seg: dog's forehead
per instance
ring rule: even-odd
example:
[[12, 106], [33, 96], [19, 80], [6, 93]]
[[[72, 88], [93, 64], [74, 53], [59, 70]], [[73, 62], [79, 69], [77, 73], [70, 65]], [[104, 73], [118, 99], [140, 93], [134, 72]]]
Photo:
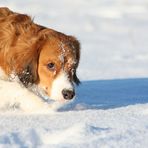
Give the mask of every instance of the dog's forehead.
[[42, 52], [43, 57], [45, 60], [45, 61], [49, 62], [49, 60], [54, 60], [58, 61], [62, 64], [65, 64], [65, 62], [71, 64], [69, 65], [73, 65], [76, 64], [77, 60], [76, 62], [76, 52], [73, 48], [75, 47], [69, 46], [70, 45], [66, 43], [59, 40], [50, 40], [50, 42], [46, 42], [46, 43], [41, 52]]
[[58, 48], [60, 55], [60, 59], [63, 60], [65, 59], [63, 58], [68, 58], [75, 59], [75, 55], [76, 55], [75, 49], [74, 51], [72, 47], [71, 49], [71, 47], [67, 45], [62, 42], [60, 42], [58, 46], [60, 47]]
[[60, 55], [59, 53], [59, 58], [62, 63], [66, 62], [65, 61], [66, 58], [66, 61], [70, 64], [75, 64], [76, 60], [76, 53], [74, 49], [73, 51], [73, 48], [68, 45], [67, 45], [62, 42], [60, 42], [58, 46], [60, 47], [58, 48]]

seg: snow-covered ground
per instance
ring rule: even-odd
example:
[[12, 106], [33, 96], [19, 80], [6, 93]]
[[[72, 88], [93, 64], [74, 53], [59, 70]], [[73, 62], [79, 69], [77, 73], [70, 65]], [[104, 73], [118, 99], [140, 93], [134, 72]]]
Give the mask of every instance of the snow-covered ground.
[[[78, 72], [79, 77], [82, 81], [82, 85], [77, 88], [77, 98], [73, 103], [63, 107], [58, 111], [47, 114], [27, 114], [16, 112], [0, 113], [0, 147], [45, 147], [50, 148], [54, 147], [63, 148], [75, 147], [106, 148], [132, 148], [148, 148], [148, 59], [148, 16], [148, 0], [73, 0], [75, 1], [65, 0], [56, 1], [48, 0], [24, 0], [0, 0], [0, 6], [7, 6], [15, 11], [30, 14], [37, 23], [50, 27], [65, 33], [75, 35], [80, 41], [82, 45], [81, 60]], [[14, 97], [22, 95], [16, 92], [16, 88], [12, 87], [11, 92], [14, 90]], [[21, 86], [18, 91], [23, 93]], [[3, 86], [0, 85], [0, 93]], [[4, 94], [0, 94], [1, 98]]]

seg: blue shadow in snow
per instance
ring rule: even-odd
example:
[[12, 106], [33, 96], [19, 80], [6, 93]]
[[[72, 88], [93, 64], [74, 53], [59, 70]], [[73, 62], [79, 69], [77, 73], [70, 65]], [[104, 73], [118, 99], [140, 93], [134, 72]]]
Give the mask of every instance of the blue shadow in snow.
[[82, 82], [82, 83], [77, 89], [77, 99], [76, 99], [71, 107], [75, 110], [88, 109], [107, 109], [125, 106], [130, 105], [148, 103], [148, 79], [142, 78], [144, 79], [132, 79], [106, 80], [86, 81]]

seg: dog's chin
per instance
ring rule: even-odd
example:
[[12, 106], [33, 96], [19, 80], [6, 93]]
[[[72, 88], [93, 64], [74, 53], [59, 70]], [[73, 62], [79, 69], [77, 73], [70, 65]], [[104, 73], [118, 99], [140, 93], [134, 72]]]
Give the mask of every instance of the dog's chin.
[[59, 102], [64, 104], [67, 103], [72, 102], [72, 100], [58, 99], [60, 100], [56, 100]]
[[61, 103], [62, 104], [66, 104], [74, 101], [75, 100], [75, 96], [73, 99], [69, 100], [67, 100], [63, 98], [56, 99], [49, 97], [52, 101]]

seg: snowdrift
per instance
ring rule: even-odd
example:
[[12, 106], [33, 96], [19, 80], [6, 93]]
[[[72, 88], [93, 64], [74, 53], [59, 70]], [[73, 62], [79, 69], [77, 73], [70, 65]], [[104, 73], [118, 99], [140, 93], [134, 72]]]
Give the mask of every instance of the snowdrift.
[[[70, 104], [62, 107], [59, 111], [55, 111], [48, 114], [25, 114], [17, 112], [0, 113], [0, 147], [69, 147], [134, 147], [132, 146], [141, 147], [147, 147], [148, 143], [147, 139], [148, 135], [148, 90], [147, 92], [148, 84], [148, 79], [126, 79], [124, 80], [113, 80], [89, 81], [83, 82], [81, 86], [77, 90], [78, 95], [76, 100]], [[21, 88], [19, 88], [22, 92], [25, 91]], [[11, 91], [15, 90], [15, 85]], [[1, 86], [0, 90], [3, 88]]]

